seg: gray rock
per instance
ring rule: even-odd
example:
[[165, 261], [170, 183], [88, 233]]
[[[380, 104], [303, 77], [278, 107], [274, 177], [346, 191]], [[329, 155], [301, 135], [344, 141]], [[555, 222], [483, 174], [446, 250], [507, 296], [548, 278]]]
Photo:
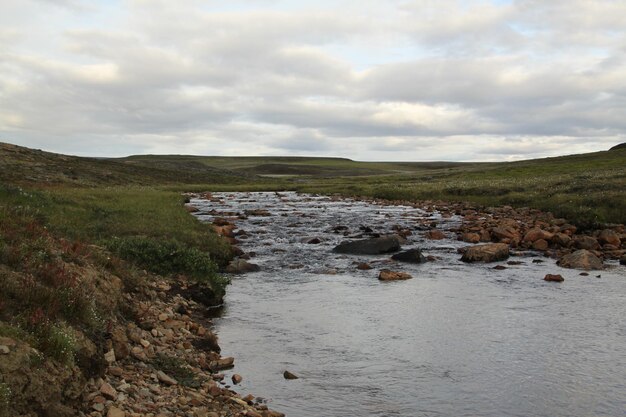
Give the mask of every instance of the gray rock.
[[601, 260], [593, 253], [586, 249], [582, 249], [577, 251], [570, 254], [564, 256], [558, 261], [558, 265], [565, 268], [588, 270], [599, 270], [603, 269], [603, 264]]
[[255, 272], [260, 270], [260, 266], [256, 264], [250, 263], [245, 260], [241, 259], [237, 259], [230, 262], [226, 268], [226, 272], [230, 273], [239, 274], [250, 272]]
[[401, 238], [396, 235], [388, 235], [379, 237], [346, 242], [343, 242], [333, 249], [334, 252], [348, 254], [365, 254], [374, 255], [400, 251]]
[[392, 259], [397, 261], [411, 263], [422, 263], [426, 262], [426, 258], [422, 254], [421, 250], [416, 248], [417, 249], [412, 249], [395, 254], [392, 257]]

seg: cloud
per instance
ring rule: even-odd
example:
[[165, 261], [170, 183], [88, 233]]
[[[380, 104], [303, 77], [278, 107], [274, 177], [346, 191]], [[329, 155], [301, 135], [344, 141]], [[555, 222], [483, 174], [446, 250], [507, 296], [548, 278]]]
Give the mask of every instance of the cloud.
[[543, 2], [532, 0], [509, 2], [440, 0], [339, 2], [199, 1], [180, 2], [124, 0], [117, 3], [32, 0], [9, 4], [0, 20], [0, 136], [6, 141], [70, 153], [112, 155], [133, 153], [272, 154], [311, 154], [394, 160], [426, 159], [493, 160], [555, 155], [571, 149], [583, 152], [604, 149], [623, 140], [626, 130], [626, 5], [608, 0]]

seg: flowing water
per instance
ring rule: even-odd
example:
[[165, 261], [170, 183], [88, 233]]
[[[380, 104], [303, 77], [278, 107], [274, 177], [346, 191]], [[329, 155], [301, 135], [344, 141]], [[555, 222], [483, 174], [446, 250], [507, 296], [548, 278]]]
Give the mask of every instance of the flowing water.
[[[261, 265], [262, 271], [233, 277], [227, 294], [224, 312], [215, 322], [223, 354], [237, 358], [234, 371], [245, 378], [238, 391], [264, 397], [272, 408], [296, 417], [388, 416], [626, 416], [626, 268], [613, 263], [606, 270], [581, 277], [578, 271], [559, 268], [553, 260], [531, 253], [513, 259], [523, 263], [496, 270], [493, 265], [462, 264], [456, 249], [467, 244], [455, 240], [452, 232], [449, 240], [424, 240], [418, 225], [433, 220], [444, 230], [457, 225], [461, 218], [442, 219], [438, 214], [404, 206], [380, 206], [369, 203], [290, 193], [214, 193], [221, 201], [193, 200], [201, 220], [211, 221], [215, 212], [240, 212], [260, 208], [268, 210], [272, 216], [251, 216], [235, 223], [249, 235], [239, 246], [257, 255], [249, 261]], [[332, 230], [335, 226], [346, 226], [350, 235], [357, 235], [362, 226], [388, 234], [394, 224], [414, 229], [403, 249], [418, 247], [437, 260], [420, 265], [388, 263], [389, 256], [339, 255], [330, 250], [347, 237]], [[379, 282], [376, 275], [381, 268], [408, 272], [415, 278], [405, 281]], [[564, 283], [544, 282], [546, 272], [564, 275]], [[369, 262], [375, 269], [362, 271], [355, 268], [357, 262]], [[294, 372], [300, 380], [284, 380], [283, 370]], [[303, 243], [317, 236], [319, 244]]]

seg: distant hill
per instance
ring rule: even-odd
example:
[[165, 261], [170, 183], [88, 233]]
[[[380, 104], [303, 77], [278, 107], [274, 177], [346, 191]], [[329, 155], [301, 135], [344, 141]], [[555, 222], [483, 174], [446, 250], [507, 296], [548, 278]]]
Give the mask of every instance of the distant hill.
[[610, 150], [626, 149], [626, 142], [614, 146], [609, 149]]
[[106, 185], [132, 185], [175, 184], [183, 183], [190, 184], [196, 183], [235, 182], [248, 180], [249, 175], [233, 172], [220, 168], [214, 168], [189, 161], [182, 164], [168, 164], [159, 162], [148, 166], [137, 164], [124, 163], [114, 159], [77, 157], [42, 151], [5, 143], [0, 143], [0, 180], [10, 183], [52, 185], [71, 184], [81, 186]]

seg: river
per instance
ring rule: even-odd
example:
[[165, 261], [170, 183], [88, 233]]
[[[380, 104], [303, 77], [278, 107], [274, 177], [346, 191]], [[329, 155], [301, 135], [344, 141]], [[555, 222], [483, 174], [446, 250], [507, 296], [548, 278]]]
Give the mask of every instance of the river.
[[[293, 417], [423, 416], [626, 416], [626, 268], [611, 262], [606, 270], [579, 276], [580, 271], [560, 268], [551, 260], [533, 252], [512, 259], [522, 262], [497, 271], [492, 264], [464, 264], [456, 249], [467, 244], [454, 239], [426, 240], [418, 225], [434, 221], [443, 231], [460, 223], [460, 217], [442, 218], [439, 214], [405, 206], [381, 206], [365, 202], [290, 193], [214, 193], [219, 200], [191, 199], [201, 220], [212, 221], [211, 211], [243, 213], [246, 209], [267, 209], [271, 216], [252, 216], [235, 222], [248, 235], [240, 237], [242, 250], [256, 254], [250, 261], [261, 266], [261, 271], [232, 277], [222, 315], [215, 322], [223, 354], [237, 358], [234, 371], [244, 378], [238, 391], [264, 397], [270, 407]], [[352, 236], [367, 227], [388, 234], [394, 224], [415, 230], [402, 249], [418, 247], [436, 260], [423, 264], [388, 264], [389, 256], [362, 256], [334, 254], [331, 249], [346, 237], [332, 228], [345, 225]], [[376, 274], [383, 267], [411, 273], [413, 280], [380, 283]], [[563, 283], [545, 282], [542, 278], [549, 272], [564, 275]], [[299, 375], [298, 380], [284, 380], [284, 369]], [[370, 262], [373, 270], [357, 270], [358, 262]], [[319, 238], [320, 244], [304, 243], [311, 238]]]

